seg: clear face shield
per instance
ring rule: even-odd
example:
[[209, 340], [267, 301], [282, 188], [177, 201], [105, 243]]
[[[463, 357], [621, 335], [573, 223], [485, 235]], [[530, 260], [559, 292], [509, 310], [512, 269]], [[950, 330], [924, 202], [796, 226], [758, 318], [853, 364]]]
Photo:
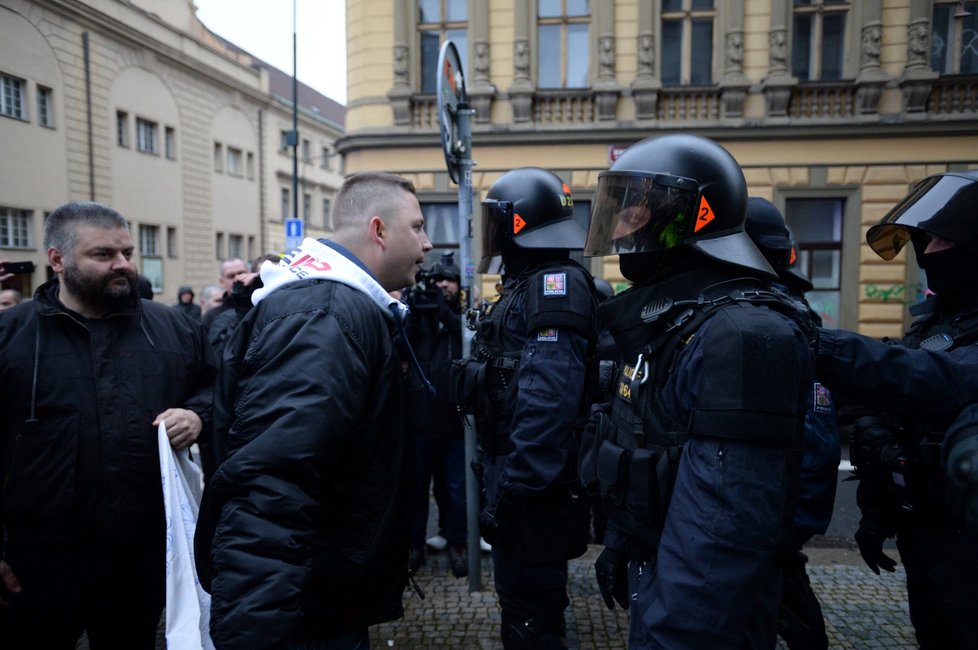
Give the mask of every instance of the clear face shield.
[[663, 251], [679, 247], [695, 232], [697, 223], [697, 201], [699, 197], [699, 184], [691, 179], [663, 174], [612, 171], [599, 174], [597, 194], [592, 205], [590, 226], [584, 251], [584, 256], [598, 256]]
[[884, 260], [893, 260], [906, 244], [911, 242], [920, 231], [937, 235], [952, 241], [969, 241], [972, 237], [969, 225], [971, 220], [967, 218], [962, 219], [960, 208], [966, 205], [969, 212], [978, 196], [978, 186], [973, 179], [952, 175], [939, 175], [924, 179], [878, 223], [867, 230], [867, 244]]
[[502, 269], [502, 249], [507, 238], [511, 238], [510, 233], [517, 234], [522, 227], [519, 223], [514, 222], [514, 204], [509, 201], [503, 201], [485, 200], [482, 205], [482, 257], [477, 272], [499, 274]]

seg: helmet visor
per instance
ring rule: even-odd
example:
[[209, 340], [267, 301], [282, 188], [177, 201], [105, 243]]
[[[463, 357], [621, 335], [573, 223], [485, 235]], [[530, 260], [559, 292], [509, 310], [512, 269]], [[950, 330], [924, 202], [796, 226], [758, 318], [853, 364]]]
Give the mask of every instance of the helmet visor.
[[[883, 260], [892, 260], [912, 238], [914, 230], [921, 230], [955, 242], [969, 241], [973, 236], [967, 229], [971, 219], [961, 219], [956, 209], [961, 204], [958, 195], [963, 192], [975, 192], [976, 186], [974, 179], [953, 175], [936, 175], [923, 180], [877, 224], [867, 231], [867, 243]], [[973, 203], [968, 200], [969, 208]]]
[[698, 183], [691, 179], [663, 174], [649, 174], [634, 172], [604, 172], [599, 175], [597, 194], [592, 207], [590, 226], [584, 252], [588, 256], [598, 256], [662, 251], [680, 247], [695, 230], [697, 214], [696, 205], [699, 194]]
[[514, 204], [508, 201], [485, 200], [482, 205], [482, 258], [478, 272], [487, 272], [493, 258], [501, 255], [506, 239], [511, 238], [511, 232], [518, 232], [521, 227], [518, 223], [514, 223]]

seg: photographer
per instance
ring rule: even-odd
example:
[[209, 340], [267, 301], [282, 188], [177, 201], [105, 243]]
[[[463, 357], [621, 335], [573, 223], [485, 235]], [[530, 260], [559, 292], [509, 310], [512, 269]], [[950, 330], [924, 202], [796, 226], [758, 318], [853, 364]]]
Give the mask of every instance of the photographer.
[[452, 253], [444, 253], [439, 263], [429, 270], [423, 269], [417, 284], [405, 292], [404, 299], [410, 309], [406, 330], [423, 372], [435, 386], [436, 394], [432, 396], [425, 392], [415, 374], [409, 377], [411, 392], [407, 409], [409, 429], [414, 435], [417, 460], [417, 478], [410, 550], [409, 570], [416, 573], [424, 564], [430, 487], [433, 477], [441, 527], [440, 534], [447, 540], [450, 566], [455, 577], [467, 576], [468, 569], [466, 542], [465, 478], [463, 425], [450, 398], [449, 385], [452, 361], [460, 357], [462, 351], [460, 315], [461, 311], [460, 274]]

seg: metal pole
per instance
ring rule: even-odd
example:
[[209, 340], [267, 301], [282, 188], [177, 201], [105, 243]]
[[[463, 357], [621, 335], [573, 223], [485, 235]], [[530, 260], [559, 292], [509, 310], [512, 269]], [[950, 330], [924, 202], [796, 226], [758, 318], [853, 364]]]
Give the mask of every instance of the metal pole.
[[[459, 186], [458, 199], [458, 231], [460, 235], [460, 265], [463, 294], [465, 298], [462, 316], [462, 357], [466, 359], [470, 355], [473, 332], [467, 328], [465, 323], [466, 313], [472, 305], [472, 295], [474, 268], [471, 251], [472, 241], [472, 174], [471, 141], [472, 137], [471, 120], [476, 112], [463, 102], [458, 105], [456, 115], [459, 141], [457, 154]], [[466, 416], [464, 433], [466, 490], [468, 571], [469, 592], [481, 591], [481, 577], [480, 534], [478, 517], [480, 508], [479, 490], [477, 480], [471, 468], [476, 451], [476, 435], [471, 416]]]
[[292, 131], [293, 147], [293, 172], [292, 176], [293, 212], [293, 218], [299, 219], [298, 184], [298, 149], [299, 145], [298, 128], [298, 100], [297, 96], [298, 92], [297, 71], [297, 44], [296, 27], [297, 23], [296, 0], [293, 0], [293, 71], [292, 88], [293, 110], [293, 127]]

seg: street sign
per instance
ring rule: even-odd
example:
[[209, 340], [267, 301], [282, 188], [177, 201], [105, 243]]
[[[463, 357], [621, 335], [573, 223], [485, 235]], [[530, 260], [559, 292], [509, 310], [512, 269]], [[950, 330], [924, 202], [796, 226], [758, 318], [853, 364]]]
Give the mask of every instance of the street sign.
[[300, 245], [304, 237], [303, 230], [303, 220], [299, 219], [285, 219], [285, 252], [287, 253]]
[[451, 40], [446, 40], [442, 45], [439, 55], [436, 93], [438, 98], [439, 125], [444, 155], [451, 180], [457, 184], [459, 180], [458, 167], [458, 158], [462, 155], [459, 146], [457, 111], [460, 105], [467, 105], [463, 69], [457, 49]]

